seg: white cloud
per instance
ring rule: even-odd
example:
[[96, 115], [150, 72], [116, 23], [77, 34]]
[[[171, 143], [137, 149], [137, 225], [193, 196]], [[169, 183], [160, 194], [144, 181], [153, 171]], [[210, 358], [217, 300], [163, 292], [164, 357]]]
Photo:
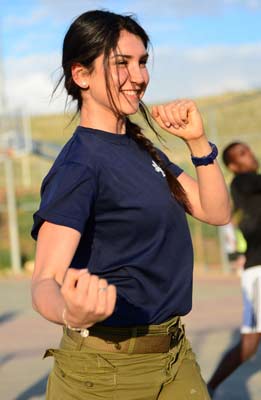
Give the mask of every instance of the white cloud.
[[239, 6], [253, 11], [261, 9], [261, 0], [211, 0], [213, 1], [205, 0], [166, 0], [159, 5], [159, 0], [150, 0], [149, 5], [147, 1], [136, 0], [129, 3], [134, 11], [138, 13], [146, 13], [146, 15], [156, 15], [161, 16], [165, 15], [169, 16], [172, 15], [180, 17], [185, 17], [193, 15], [213, 15], [225, 12], [228, 7], [233, 6]]
[[12, 110], [22, 108], [26, 111], [34, 114], [43, 113], [49, 113], [60, 112], [64, 109], [65, 95], [58, 96], [56, 94], [54, 98], [51, 102], [52, 91], [62, 71], [58, 67], [60, 64], [60, 53], [53, 53], [46, 55], [39, 54], [22, 58], [9, 58], [7, 61], [4, 75], [5, 77], [5, 89], [8, 106], [8, 108]]
[[14, 14], [6, 15], [3, 19], [3, 23], [5, 28], [11, 28], [15, 27], [16, 29], [18, 28], [31, 26], [38, 23], [40, 21], [45, 17], [48, 15], [48, 10], [41, 7], [36, 8], [32, 9], [30, 13], [25, 15], [20, 15]]
[[261, 9], [261, 1], [259, 0], [225, 0], [225, 3], [229, 5], [239, 5], [247, 8], [251, 10], [256, 10]]
[[[151, 75], [151, 82], [145, 97], [146, 102], [164, 101], [180, 97], [194, 97], [220, 93], [228, 91], [244, 90], [261, 87], [260, 67], [261, 63], [261, 43], [236, 46], [221, 46], [187, 49], [168, 47], [155, 48], [154, 66]], [[63, 112], [65, 103], [65, 95], [56, 95], [50, 104], [50, 99], [52, 91], [61, 71], [56, 69], [60, 63], [60, 53], [52, 53], [47, 57], [39, 54], [21, 59], [9, 58], [5, 71], [6, 81], [5, 85], [9, 107], [13, 109], [20, 107], [32, 113], [42, 113]]]
[[154, 68], [152, 72], [151, 83], [146, 96], [147, 101], [164, 101], [179, 97], [193, 97], [216, 94], [228, 91], [248, 90], [254, 88], [261, 87], [260, 64], [261, 66], [261, 43], [251, 44], [233, 46], [211, 46], [203, 48], [197, 48], [182, 50], [178, 48], [156, 48], [155, 53]]
[[228, 7], [233, 6], [239, 6], [254, 11], [261, 9], [261, 0], [196, 0], [164, 0], [159, 4], [158, 0], [105, 0], [74, 0], [73, 2], [70, 0], [40, 0], [34, 7], [31, 14], [23, 16], [19, 15], [10, 15], [5, 18], [4, 22], [6, 26], [24, 27], [33, 25], [47, 16], [50, 18], [55, 18], [58, 22], [63, 21], [70, 23], [76, 17], [82, 13], [91, 9], [102, 8], [109, 9], [116, 12], [133, 12], [138, 15], [164, 17], [162, 16], [185, 17], [195, 15], [213, 15], [225, 12]]
[[108, 6], [108, 1], [104, 0], [73, 0], [75, 1], [67, 0], [55, 0], [57, 1], [49, 0], [42, 0], [40, 3], [42, 8], [47, 12], [49, 12], [50, 16], [54, 16], [59, 20], [65, 20], [68, 22], [72, 21], [72, 20], [83, 12], [93, 9], [100, 8], [107, 8], [106, 3]]

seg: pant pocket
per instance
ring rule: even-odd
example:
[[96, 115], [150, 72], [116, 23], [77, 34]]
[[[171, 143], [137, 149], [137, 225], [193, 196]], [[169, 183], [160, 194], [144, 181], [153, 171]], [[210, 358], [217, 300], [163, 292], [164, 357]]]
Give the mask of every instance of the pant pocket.
[[49, 378], [47, 390], [47, 399], [58, 400], [67, 400], [71, 399], [78, 400], [86, 399], [87, 394], [89, 400], [98, 398], [105, 399], [113, 399], [113, 394], [116, 388], [116, 368], [99, 355], [97, 354], [90, 354], [86, 352], [77, 350], [48, 349], [43, 357], [54, 356], [54, 366]]

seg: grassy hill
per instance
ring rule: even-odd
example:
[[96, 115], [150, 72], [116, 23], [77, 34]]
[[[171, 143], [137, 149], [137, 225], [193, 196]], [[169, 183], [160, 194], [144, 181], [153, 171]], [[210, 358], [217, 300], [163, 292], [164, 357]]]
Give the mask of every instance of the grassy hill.
[[[261, 145], [259, 140], [261, 132], [261, 89], [255, 91], [239, 93], [238, 92], [195, 99], [196, 102], [202, 114], [206, 129], [209, 139], [215, 142], [221, 148], [232, 140], [239, 140], [246, 141], [255, 148], [256, 152], [261, 156]], [[49, 141], [62, 145], [68, 140], [78, 122], [77, 117], [72, 121], [72, 115], [66, 114], [61, 114], [57, 115], [49, 115], [35, 116], [31, 118], [32, 134], [34, 139]], [[174, 159], [178, 163], [186, 164], [188, 157], [187, 149], [183, 142], [179, 139], [158, 128], [157, 128], [165, 142], [168, 149], [164, 148], [170, 158]], [[153, 132], [145, 126], [141, 116], [138, 114], [132, 118], [143, 127], [148, 137], [155, 142], [157, 146], [162, 147], [156, 138]], [[149, 110], [151, 105], [148, 105]]]
[[[209, 139], [216, 143], [221, 151], [223, 146], [233, 140], [240, 140], [248, 142], [260, 159], [261, 153], [261, 143], [260, 139], [261, 131], [261, 90], [242, 93], [228, 93], [218, 96], [214, 96], [195, 99], [202, 114]], [[20, 241], [23, 259], [25, 260], [33, 258], [35, 244], [29, 234], [32, 222], [32, 213], [37, 207], [39, 200], [39, 190], [42, 179], [52, 163], [35, 156], [30, 156], [26, 162], [18, 159], [14, 161], [18, 210]], [[77, 118], [71, 123], [72, 115], [61, 114], [57, 115], [49, 115], [33, 116], [31, 120], [32, 134], [33, 138], [62, 145], [67, 141], [78, 123]], [[195, 248], [195, 259], [198, 264], [211, 266], [220, 264], [220, 257], [219, 240], [217, 228], [189, 219]], [[0, 169], [0, 207], [0, 224], [1, 232], [0, 255], [0, 268], [6, 268], [10, 263], [7, 215], [5, 208], [5, 183], [3, 169]], [[167, 143], [164, 150], [170, 158], [179, 164], [189, 173], [194, 174], [194, 169], [190, 161], [190, 157], [186, 146], [181, 140], [159, 129], [158, 130]], [[31, 183], [27, 188], [23, 181], [23, 177], [29, 164], [30, 170]], [[150, 130], [146, 130], [146, 135], [160, 147], [164, 147]], [[143, 126], [144, 124], [139, 115], [135, 115], [134, 120]], [[231, 176], [224, 170], [228, 182]]]
[[[221, 142], [228, 141], [231, 137], [244, 135], [248, 132], [260, 132], [261, 126], [261, 90], [241, 93], [227, 93], [222, 95], [194, 99], [201, 111], [206, 124], [206, 130], [210, 130], [210, 114], [214, 112], [216, 121], [217, 133], [221, 140]], [[66, 114], [59, 114], [57, 115], [49, 115], [35, 116], [31, 118], [31, 122], [33, 138], [60, 143], [64, 143], [70, 136], [72, 131], [77, 124], [77, 119], [70, 123], [72, 115]], [[135, 115], [135, 120], [140, 121], [139, 115]], [[167, 133], [162, 132], [164, 137]], [[149, 136], [151, 135], [149, 131]]]

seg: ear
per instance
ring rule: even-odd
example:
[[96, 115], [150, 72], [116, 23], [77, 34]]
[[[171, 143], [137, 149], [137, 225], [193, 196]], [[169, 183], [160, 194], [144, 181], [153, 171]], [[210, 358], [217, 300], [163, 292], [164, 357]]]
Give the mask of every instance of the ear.
[[238, 165], [236, 163], [230, 162], [227, 166], [230, 171], [234, 173], [237, 173], [239, 168], [238, 169]]
[[82, 89], [88, 89], [89, 87], [89, 75], [87, 69], [79, 63], [76, 63], [72, 65], [71, 70], [72, 78], [75, 83]]

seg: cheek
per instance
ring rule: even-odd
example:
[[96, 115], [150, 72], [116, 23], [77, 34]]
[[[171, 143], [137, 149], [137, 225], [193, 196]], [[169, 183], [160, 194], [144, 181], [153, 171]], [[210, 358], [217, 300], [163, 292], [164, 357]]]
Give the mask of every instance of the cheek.
[[148, 70], [146, 69], [144, 69], [143, 76], [144, 82], [146, 86], [148, 85], [150, 80], [150, 76]]
[[116, 89], [123, 85], [127, 80], [128, 78], [128, 71], [126, 69], [122, 68], [117, 71], [114, 71], [112, 74], [112, 83]]

